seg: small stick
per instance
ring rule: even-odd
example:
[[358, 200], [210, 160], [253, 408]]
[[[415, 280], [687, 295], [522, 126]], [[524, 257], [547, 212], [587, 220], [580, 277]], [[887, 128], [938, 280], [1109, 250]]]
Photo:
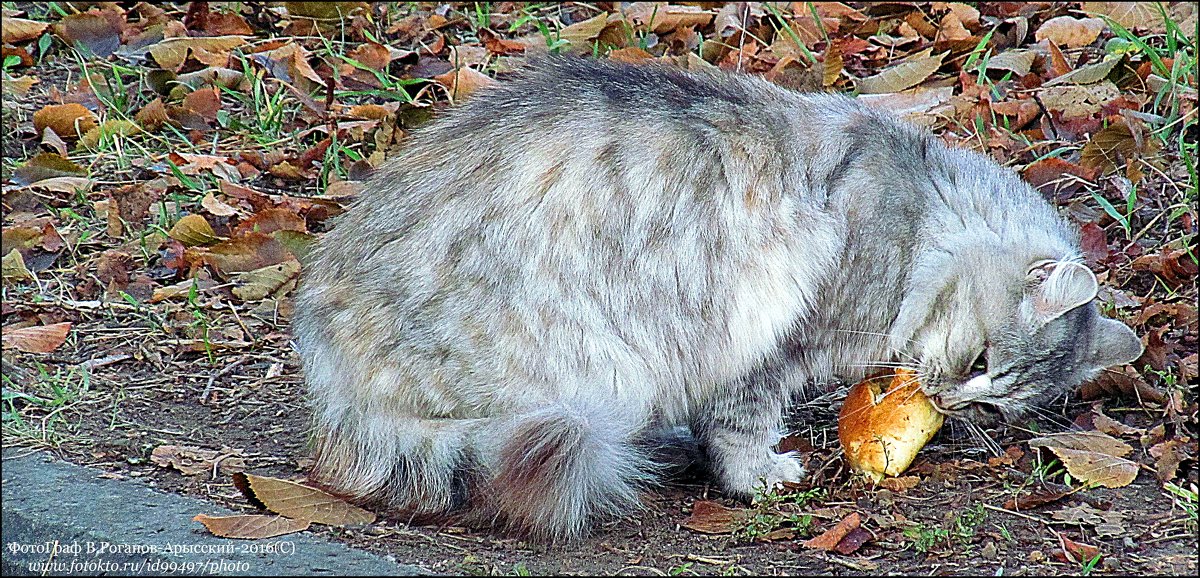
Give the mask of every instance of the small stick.
[[236, 368], [246, 360], [246, 357], [242, 357], [228, 365], [210, 377], [206, 386], [199, 397], [199, 401], [202, 405], [206, 405], [216, 379], [229, 373]]

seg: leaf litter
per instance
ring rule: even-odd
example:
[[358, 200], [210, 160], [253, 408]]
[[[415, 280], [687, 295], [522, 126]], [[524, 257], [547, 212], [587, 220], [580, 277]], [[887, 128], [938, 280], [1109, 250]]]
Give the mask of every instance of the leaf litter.
[[[396, 155], [409, 132], [450, 105], [505, 79], [527, 59], [551, 50], [642, 63], [744, 71], [794, 88], [851, 92], [909, 116], [951, 144], [988, 154], [1023, 174], [1082, 228], [1088, 264], [1103, 278], [1103, 306], [1147, 336], [1147, 355], [1137, 365], [1111, 369], [1076, 393], [1087, 400], [1104, 400], [1104, 410], [1087, 408], [1090, 427], [1140, 447], [1125, 454], [1109, 442], [1081, 449], [1054, 437], [1034, 443], [1103, 482], [1119, 483], [1131, 464], [1154, 472], [1112, 492], [1132, 492], [1151, 483], [1195, 483], [1195, 208], [1186, 202], [1189, 179], [1179, 148], [1195, 141], [1194, 53], [1164, 53], [1170, 24], [1194, 31], [1195, 11], [1187, 3], [1143, 4], [792, 3], [566, 5], [553, 11], [514, 3], [493, 3], [486, 13], [454, 5], [409, 5], [392, 12], [371, 3], [285, 3], [266, 6], [192, 3], [185, 8], [144, 4], [69, 8], [70, 17], [6, 8], [5, 17], [6, 96], [24, 91], [20, 115], [4, 126], [19, 146], [5, 149], [14, 166], [5, 185], [5, 353], [19, 370], [40, 362], [50, 367], [93, 367], [91, 395], [105, 395], [132, 370], [165, 387], [133, 389], [133, 402], [172, 403], [177, 373], [219, 372], [248, 353], [268, 356], [271, 369], [290, 364], [286, 346], [291, 294], [304, 269], [307, 248], [362, 187], [361, 177]], [[806, 450], [829, 465], [815, 476], [839, 497], [870, 495], [890, 505], [981, 474], [968, 461], [935, 456], [893, 487], [857, 488], [837, 477], [839, 459], [818, 443]], [[1075, 501], [1079, 494], [1051, 483], [1026, 489], [1005, 508], [1022, 511]], [[229, 413], [262, 391], [230, 382], [236, 371], [213, 382], [213, 407]], [[71, 322], [69, 334], [32, 346], [51, 353], [25, 353], [7, 334]], [[857, 537], [877, 535], [853, 548], [891, 547], [908, 521], [893, 527], [851, 530], [837, 542], [850, 550]], [[1031, 457], [1012, 455], [991, 465], [998, 480], [1031, 471]], [[263, 536], [298, 523], [270, 515], [232, 532]], [[692, 522], [719, 529], [746, 512], [723, 506]], [[115, 406], [123, 421], [173, 431], [155, 411], [126, 412]], [[1062, 555], [1083, 559], [1090, 534], [1072, 534], [1061, 541]], [[219, 437], [255, 427], [227, 418], [198, 430]], [[12, 408], [28, 419], [43, 419], [49, 411], [15, 396]], [[69, 249], [42, 246], [51, 237], [29, 217], [44, 218]], [[1118, 26], [1134, 32], [1161, 56], [1128, 42]], [[53, 304], [33, 304], [38, 287], [57, 297]], [[154, 466], [153, 475], [168, 483], [174, 470]], [[254, 343], [241, 350], [221, 350], [214, 343]], [[294, 371], [268, 371], [267, 385]], [[75, 67], [69, 81], [48, 71]], [[29, 238], [10, 247], [9, 229]], [[197, 446], [188, 439], [153, 446]], [[225, 439], [211, 437], [204, 447], [223, 447]], [[59, 413], [98, 420], [69, 407]], [[249, 440], [276, 426], [260, 425]]]

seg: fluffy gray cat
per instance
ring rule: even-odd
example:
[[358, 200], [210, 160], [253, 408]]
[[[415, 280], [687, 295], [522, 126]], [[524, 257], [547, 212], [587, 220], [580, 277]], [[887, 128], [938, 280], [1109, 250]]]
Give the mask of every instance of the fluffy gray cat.
[[299, 292], [295, 331], [315, 413], [316, 479], [347, 496], [409, 514], [461, 513], [554, 541], [579, 537], [599, 518], [627, 512], [662, 465], [651, 451], [683, 426], [699, 444], [721, 489], [742, 498], [805, 474], [796, 456], [775, 453], [785, 402], [804, 385], [836, 378], [858, 381], [871, 369], [903, 363], [919, 369], [923, 387], [944, 414], [977, 422], [1012, 416], [1076, 386], [1105, 367], [1133, 361], [1142, 344], [1127, 326], [1098, 314], [1096, 277], [1081, 262], [1077, 235], [1033, 189], [985, 156], [946, 147], [931, 135], [843, 96], [795, 93], [754, 77], [568, 59], [549, 59], [472, 99], [413, 136], [401, 158], [385, 168], [319, 245]]

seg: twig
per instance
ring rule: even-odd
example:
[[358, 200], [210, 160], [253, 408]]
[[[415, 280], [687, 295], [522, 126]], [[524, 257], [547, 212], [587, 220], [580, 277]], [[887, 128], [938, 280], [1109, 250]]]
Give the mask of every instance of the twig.
[[200, 405], [207, 405], [207, 401], [216, 379], [227, 374], [236, 368], [246, 360], [246, 357], [242, 357], [228, 365], [210, 377], [205, 388], [199, 398]]
[[984, 508], [1003, 513], [1023, 518], [1040, 523], [1050, 528], [1051, 523], [1038, 517], [1011, 510], [1001, 507], [991, 505], [986, 503], [981, 504]]

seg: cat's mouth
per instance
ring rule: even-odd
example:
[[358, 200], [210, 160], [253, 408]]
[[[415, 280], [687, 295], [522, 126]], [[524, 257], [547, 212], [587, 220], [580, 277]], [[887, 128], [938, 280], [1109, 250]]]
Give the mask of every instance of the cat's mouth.
[[970, 421], [979, 425], [989, 425], [1005, 421], [1005, 415], [998, 405], [981, 401], [959, 401], [948, 403], [939, 395], [935, 395], [930, 398], [935, 410], [949, 418]]

